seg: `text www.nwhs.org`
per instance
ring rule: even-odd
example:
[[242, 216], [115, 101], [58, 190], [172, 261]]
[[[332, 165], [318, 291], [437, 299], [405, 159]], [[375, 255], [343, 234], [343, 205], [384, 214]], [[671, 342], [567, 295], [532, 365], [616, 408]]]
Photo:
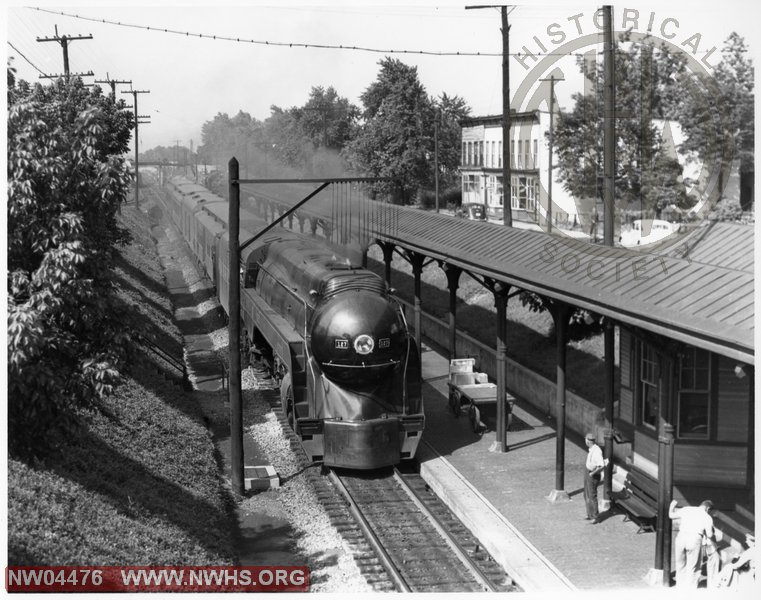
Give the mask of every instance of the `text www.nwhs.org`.
[[246, 592], [299, 591], [309, 591], [309, 571], [307, 567], [150, 567], [139, 566], [123, 567], [83, 567], [6, 567], [6, 591], [14, 592], [52, 591], [56, 592], [111, 591], [242, 591]]

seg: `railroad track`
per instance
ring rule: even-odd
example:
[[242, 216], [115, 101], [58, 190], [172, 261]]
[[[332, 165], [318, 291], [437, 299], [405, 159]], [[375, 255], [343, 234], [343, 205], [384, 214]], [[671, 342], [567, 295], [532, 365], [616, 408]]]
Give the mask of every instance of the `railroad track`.
[[480, 546], [475, 538], [436, 496], [427, 487], [423, 479], [417, 473], [403, 473], [396, 468], [370, 473], [330, 471], [329, 478], [347, 501], [354, 517], [398, 590], [404, 592], [500, 592], [517, 590], [510, 578], [502, 569]]
[[278, 391], [263, 391], [308, 479], [333, 524], [347, 543], [361, 572], [376, 591], [448, 592], [519, 591], [513, 581], [480, 545], [474, 536], [430, 489], [420, 475], [410, 470], [389, 469], [370, 472], [323, 470], [308, 468], [311, 464], [303, 452], [300, 442], [290, 428], [281, 408]]

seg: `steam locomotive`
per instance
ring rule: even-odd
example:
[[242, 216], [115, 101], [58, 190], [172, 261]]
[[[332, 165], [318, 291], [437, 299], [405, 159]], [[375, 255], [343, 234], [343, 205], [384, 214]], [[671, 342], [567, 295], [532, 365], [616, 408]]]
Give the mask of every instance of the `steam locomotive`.
[[[351, 261], [322, 239], [277, 226], [243, 249], [241, 256], [241, 321], [248, 345], [267, 363], [279, 384], [281, 404], [290, 424], [311, 459], [336, 468], [373, 469], [398, 463], [414, 456], [424, 427], [419, 352], [400, 307], [383, 279]], [[166, 197], [168, 213], [181, 232], [202, 269], [212, 281], [224, 311], [228, 314], [229, 271], [228, 202], [204, 188], [181, 177], [168, 181]], [[239, 241], [245, 242], [268, 224], [253, 213], [241, 208]]]

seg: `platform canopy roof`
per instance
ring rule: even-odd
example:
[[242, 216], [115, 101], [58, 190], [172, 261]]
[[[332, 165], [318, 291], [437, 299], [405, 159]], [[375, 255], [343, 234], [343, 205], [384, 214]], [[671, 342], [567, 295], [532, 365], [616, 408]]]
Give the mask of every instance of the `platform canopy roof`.
[[636, 327], [754, 365], [754, 293], [753, 226], [724, 223], [707, 223], [654, 252], [596, 245], [558, 233], [550, 234], [485, 222], [470, 221], [399, 206], [397, 216], [378, 222], [374, 232], [378, 239], [459, 267], [467, 271], [610, 317], [623, 324]]

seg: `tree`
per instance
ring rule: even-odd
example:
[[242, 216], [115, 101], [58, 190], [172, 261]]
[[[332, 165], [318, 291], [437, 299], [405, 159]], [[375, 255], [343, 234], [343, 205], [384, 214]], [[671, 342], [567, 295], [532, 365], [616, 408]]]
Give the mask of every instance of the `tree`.
[[38, 452], [45, 447], [47, 431], [54, 425], [71, 425], [75, 407], [88, 406], [113, 389], [129, 342], [120, 305], [113, 294], [112, 269], [115, 246], [127, 240], [127, 232], [117, 225], [117, 213], [128, 192], [130, 176], [123, 154], [127, 152], [132, 120], [123, 105], [103, 96], [98, 87], [89, 92], [77, 78], [66, 84], [62, 79], [47, 87], [19, 82], [10, 92], [8, 120], [8, 359], [9, 439], [11, 452]]
[[418, 77], [416, 68], [405, 65], [399, 60], [386, 57], [380, 61], [380, 71], [376, 80], [365, 91], [361, 97], [364, 108], [362, 117], [364, 122], [357, 130], [352, 141], [346, 146], [345, 155], [353, 170], [377, 177], [392, 177], [399, 185], [385, 184], [378, 187], [378, 191], [395, 192], [398, 200], [404, 203], [410, 203], [420, 187], [429, 186], [432, 180], [432, 170], [429, 162], [432, 154], [434, 107]]
[[460, 185], [461, 141], [462, 137], [460, 121], [470, 115], [471, 110], [464, 99], [458, 96], [451, 96], [443, 92], [440, 97], [432, 102], [440, 120], [439, 131], [439, 167], [441, 179], [440, 183], [443, 187]]
[[685, 134], [685, 140], [681, 149], [696, 156], [711, 169], [718, 169], [720, 177], [718, 188], [719, 192], [714, 199], [718, 199], [732, 163], [739, 160], [740, 174], [753, 173], [754, 166], [754, 68], [743, 38], [736, 33], [732, 33], [727, 39], [722, 50], [722, 59], [712, 75], [694, 76], [681, 71], [679, 81], [685, 91], [671, 104], [671, 112], [681, 125]]
[[[648, 40], [632, 42], [625, 34], [619, 42], [615, 56], [616, 96], [616, 147], [615, 198], [619, 208], [633, 207], [644, 213], [657, 214], [664, 206], [665, 198], [681, 207], [685, 206], [687, 199], [678, 162], [674, 156], [669, 156], [656, 122], [666, 115], [665, 100], [674, 97], [675, 80], [671, 77], [674, 66], [684, 64], [664, 47], [656, 47]], [[602, 65], [587, 65], [582, 58], [578, 63], [594, 93], [573, 95], [574, 105], [570, 111], [561, 113], [554, 134], [554, 140], [559, 159], [557, 175], [567, 190], [578, 198], [601, 198], [603, 130], [602, 107], [603, 76]]]

